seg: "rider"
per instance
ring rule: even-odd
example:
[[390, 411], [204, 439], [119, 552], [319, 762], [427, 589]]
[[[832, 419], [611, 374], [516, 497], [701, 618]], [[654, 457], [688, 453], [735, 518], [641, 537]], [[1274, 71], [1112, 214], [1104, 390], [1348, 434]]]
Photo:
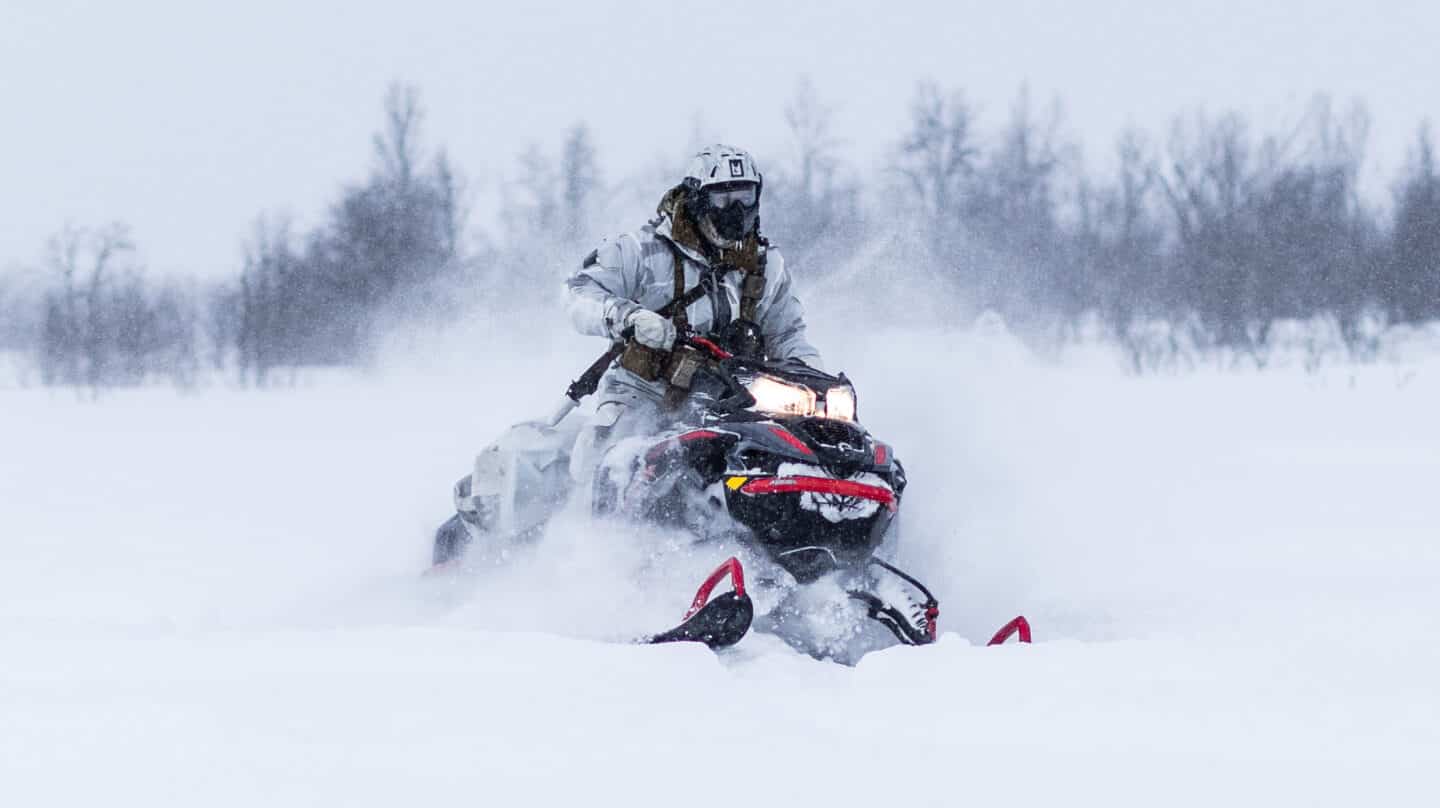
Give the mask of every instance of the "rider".
[[[759, 234], [759, 206], [764, 181], [748, 151], [717, 143], [696, 153], [681, 183], [663, 196], [654, 219], [639, 230], [607, 239], [588, 255], [567, 283], [568, 310], [579, 332], [620, 341], [627, 334], [644, 349], [664, 353], [672, 348], [678, 329], [712, 337], [734, 351], [747, 323], [760, 337], [751, 345], [772, 361], [797, 360], [818, 368], [821, 362], [818, 352], [807, 340], [803, 311], [780, 253]], [[633, 349], [603, 379], [595, 417], [573, 450], [571, 472], [581, 480], [593, 465], [594, 453], [620, 435], [636, 431], [660, 415], [656, 404], [665, 394], [665, 384]], [[705, 294], [670, 319], [654, 311], [699, 284]]]
[[[559, 503], [558, 489], [587, 482], [601, 453], [621, 438], [662, 429], [667, 382], [662, 376], [667, 356], [681, 333], [707, 337], [736, 353], [759, 353], [771, 361], [795, 360], [820, 368], [820, 355], [807, 340], [803, 311], [780, 253], [759, 234], [759, 205], [763, 183], [752, 157], [742, 149], [715, 144], [696, 154], [682, 181], [663, 196], [654, 219], [638, 230], [607, 239], [586, 257], [566, 284], [567, 309], [579, 332], [627, 343], [627, 350], [601, 381], [595, 415], [579, 432], [533, 423], [514, 426], [477, 456], [474, 472], [455, 484], [456, 515], [436, 535], [436, 562], [452, 559], [475, 536], [496, 527], [521, 532], [537, 527]], [[655, 312], [683, 295], [694, 301], [667, 317]], [[568, 452], [569, 467], [560, 465]]]

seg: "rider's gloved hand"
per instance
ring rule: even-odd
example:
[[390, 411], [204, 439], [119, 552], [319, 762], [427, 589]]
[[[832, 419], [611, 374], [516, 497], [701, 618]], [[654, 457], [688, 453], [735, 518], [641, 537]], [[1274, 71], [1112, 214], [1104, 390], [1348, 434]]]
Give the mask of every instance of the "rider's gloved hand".
[[635, 340], [642, 345], [653, 349], [665, 351], [672, 347], [676, 338], [676, 329], [671, 321], [652, 311], [644, 309], [637, 309], [626, 316], [623, 322], [625, 327], [633, 329]]

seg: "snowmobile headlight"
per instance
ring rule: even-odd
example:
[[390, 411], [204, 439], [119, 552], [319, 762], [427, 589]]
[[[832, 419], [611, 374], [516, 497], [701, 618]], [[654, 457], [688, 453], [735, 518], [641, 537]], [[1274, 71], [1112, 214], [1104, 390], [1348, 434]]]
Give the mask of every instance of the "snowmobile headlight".
[[825, 400], [825, 416], [832, 419], [850, 422], [856, 421], [856, 400], [853, 388], [849, 386], [836, 386], [826, 391]]
[[804, 387], [789, 384], [770, 376], [758, 375], [748, 381], [746, 387], [756, 401], [754, 408], [761, 411], [791, 415], [810, 416], [816, 413], [817, 398], [814, 392]]

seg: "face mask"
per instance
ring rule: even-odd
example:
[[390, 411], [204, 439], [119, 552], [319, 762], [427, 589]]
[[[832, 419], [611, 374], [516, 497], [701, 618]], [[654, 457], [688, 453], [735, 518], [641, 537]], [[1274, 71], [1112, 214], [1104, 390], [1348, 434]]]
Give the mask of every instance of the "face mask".
[[719, 209], [714, 209], [710, 214], [710, 218], [718, 234], [725, 239], [732, 241], [740, 241], [748, 234], [753, 227], [758, 213], [758, 206], [752, 204], [748, 206], [734, 202], [726, 207]]

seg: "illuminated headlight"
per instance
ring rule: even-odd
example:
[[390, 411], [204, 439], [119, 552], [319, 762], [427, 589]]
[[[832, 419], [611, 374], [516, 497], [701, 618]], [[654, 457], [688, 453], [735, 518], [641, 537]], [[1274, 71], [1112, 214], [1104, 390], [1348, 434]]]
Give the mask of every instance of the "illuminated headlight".
[[806, 416], [815, 415], [817, 399], [813, 392], [806, 388], [788, 384], [772, 377], [760, 375], [753, 378], [746, 385], [750, 393], [755, 399], [755, 408], [762, 411], [783, 414]]
[[853, 388], [846, 386], [832, 387], [826, 392], [825, 399], [826, 405], [825, 416], [832, 419], [853, 422], [856, 416], [856, 401]]
[[847, 385], [834, 387], [826, 391], [824, 405], [822, 409], [815, 393], [807, 387], [790, 384], [771, 376], [758, 375], [745, 381], [748, 390], [755, 399], [754, 409], [765, 412], [787, 415], [806, 416], [819, 416], [853, 423], [856, 417], [856, 400], [853, 388]]

